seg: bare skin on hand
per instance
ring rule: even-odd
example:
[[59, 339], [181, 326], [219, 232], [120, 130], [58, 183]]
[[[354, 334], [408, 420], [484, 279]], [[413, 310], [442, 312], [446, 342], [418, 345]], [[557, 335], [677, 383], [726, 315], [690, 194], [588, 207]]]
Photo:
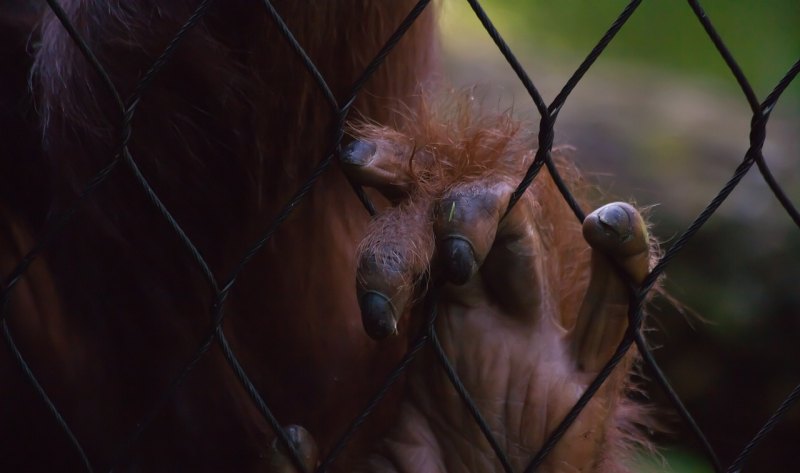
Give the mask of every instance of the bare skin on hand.
[[[457, 97], [443, 108], [427, 107], [402, 130], [366, 126], [356, 131], [359, 138], [345, 150], [341, 164], [356, 182], [376, 188], [395, 204], [375, 219], [360, 247], [357, 286], [366, 331], [376, 339], [392, 336], [399, 327], [414, 331], [423, 317], [415, 303], [424, 289], [417, 284], [424, 273], [446, 281], [439, 303], [436, 330], [447, 355], [516, 471], [523, 470], [618, 346], [626, 331], [630, 284], [640, 284], [649, 271], [651, 246], [645, 223], [634, 207], [624, 203], [610, 203], [591, 213], [580, 226], [544, 170], [511, 211], [507, 211], [510, 197], [533, 156], [534, 143], [508, 115], [490, 115], [478, 110], [468, 97]], [[501, 472], [503, 467], [429, 348], [420, 353], [409, 371], [407, 388], [394, 427], [379, 441], [359, 472]], [[537, 471], [550, 472], [623, 472], [632, 447], [644, 441], [636, 426], [648, 423], [642, 409], [626, 397], [634, 354], [630, 353], [607, 380]], [[561, 172], [572, 185], [580, 187], [579, 177], [561, 156], [555, 156]]]

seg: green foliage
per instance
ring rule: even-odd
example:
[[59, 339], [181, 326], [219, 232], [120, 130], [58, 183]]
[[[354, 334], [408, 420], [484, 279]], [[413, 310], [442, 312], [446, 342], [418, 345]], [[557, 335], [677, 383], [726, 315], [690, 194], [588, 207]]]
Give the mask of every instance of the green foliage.
[[[763, 98], [800, 56], [800, 2], [793, 0], [704, 0], [702, 5], [725, 42], [754, 86], [759, 97]], [[675, 0], [646, 0], [640, 6], [603, 55], [605, 57], [669, 69], [686, 73], [710, 75], [721, 79], [731, 87], [738, 86], [686, 1]], [[530, 50], [540, 49], [582, 58], [599, 39], [628, 2], [617, 0], [592, 1], [588, 0], [485, 0], [485, 7], [497, 25], [520, 41], [528, 42]], [[796, 97], [800, 95], [800, 90], [795, 86], [788, 91]]]

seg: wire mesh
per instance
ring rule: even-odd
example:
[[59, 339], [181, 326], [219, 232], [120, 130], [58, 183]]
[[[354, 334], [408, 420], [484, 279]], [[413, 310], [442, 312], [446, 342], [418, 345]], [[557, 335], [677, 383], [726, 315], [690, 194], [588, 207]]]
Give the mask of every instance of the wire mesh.
[[[0, 319], [5, 339], [16, 361], [78, 454], [86, 471], [93, 472], [92, 462], [73, 431], [39, 382], [16, 343], [7, 321], [10, 300], [18, 283], [41, 253], [54, 241], [80, 205], [120, 166], [127, 166], [134, 174], [142, 190], [164, 219], [205, 276], [215, 295], [209, 328], [191, 358], [185, 361], [161, 395], [114, 454], [111, 471], [124, 466], [137, 441], [214, 343], [218, 343], [230, 367], [260, 413], [276, 433], [298, 470], [305, 471], [299, 452], [253, 383], [226, 339], [223, 324], [226, 300], [245, 267], [266, 244], [332, 165], [343, 140], [345, 123], [355, 101], [365, 84], [428, 5], [429, 1], [421, 0], [409, 12], [340, 102], [332, 92], [323, 75], [293, 35], [292, 31], [269, 0], [262, 0], [263, 7], [316, 83], [337, 118], [336, 131], [325, 156], [281, 209], [261, 236], [254, 242], [225, 279], [217, 280], [199, 250], [178, 223], [140, 170], [128, 147], [133, 131], [131, 126], [140, 101], [147, 96], [149, 86], [168, 63], [177, 47], [208, 13], [212, 0], [202, 1], [138, 82], [131, 96], [124, 100], [105, 68], [75, 28], [57, 0], [46, 0], [49, 6], [107, 88], [119, 109], [120, 125], [117, 153], [86, 185], [73, 204], [58, 216], [37, 243], [5, 278], [0, 295]], [[749, 148], [730, 179], [691, 224], [670, 245], [640, 287], [631, 287], [628, 330], [614, 354], [538, 452], [533, 455], [525, 472], [535, 472], [632, 346], [636, 345], [649, 371], [702, 446], [714, 471], [741, 472], [751, 454], [800, 397], [800, 384], [796, 387], [727, 468], [722, 465], [713, 447], [686, 408], [655, 360], [641, 333], [644, 301], [670, 262], [715, 213], [754, 165], [794, 223], [800, 228], [800, 215], [773, 176], [763, 154], [767, 127], [772, 111], [784, 91], [800, 72], [800, 61], [794, 64], [763, 102], [759, 102], [745, 75], [697, 0], [689, 0], [689, 5], [738, 83], [752, 111]], [[560, 176], [551, 156], [557, 116], [573, 90], [617, 33], [636, 12], [642, 0], [633, 0], [623, 10], [548, 106], [528, 75], [477, 0], [468, 0], [469, 5], [523, 85], [540, 115], [536, 156], [509, 203], [511, 209], [545, 165], [553, 177], [563, 197], [580, 222], [586, 215]], [[328, 471], [353, 436], [422, 348], [431, 344], [449, 379], [490, 444], [506, 472], [513, 471], [510, 462], [440, 345], [435, 327], [437, 290], [433, 285], [425, 299], [427, 321], [406, 354], [359, 416], [355, 418], [317, 468], [318, 472]], [[358, 185], [353, 184], [353, 189], [369, 211], [374, 214], [374, 208]]]

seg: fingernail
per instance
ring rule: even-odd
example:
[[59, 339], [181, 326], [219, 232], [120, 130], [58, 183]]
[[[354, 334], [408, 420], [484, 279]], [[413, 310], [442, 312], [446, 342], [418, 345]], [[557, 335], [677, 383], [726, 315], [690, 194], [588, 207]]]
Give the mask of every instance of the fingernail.
[[369, 163], [371, 159], [377, 151], [377, 147], [375, 143], [367, 141], [355, 140], [346, 146], [341, 153], [341, 159], [343, 163], [359, 166], [363, 166]]
[[362, 322], [366, 332], [372, 339], [381, 340], [392, 334], [397, 333], [397, 324], [393, 306], [390, 301], [384, 294], [374, 291], [370, 291], [362, 295], [359, 302], [362, 318]]
[[632, 231], [631, 219], [627, 211], [621, 206], [612, 204], [600, 209], [597, 215], [599, 223], [601, 224], [606, 232], [612, 234], [623, 241], [631, 237]]
[[[284, 428], [289, 439], [293, 445], [307, 471], [311, 471], [316, 465], [319, 453], [316, 443], [310, 433], [303, 427], [296, 425], [290, 425]], [[269, 471], [279, 473], [297, 472], [294, 462], [290, 459], [291, 455], [286, 450], [282, 442], [276, 437], [271, 444], [269, 452], [269, 463], [270, 467]]]
[[472, 246], [469, 241], [462, 237], [449, 237], [443, 241], [441, 246], [445, 273], [451, 283], [458, 285], [462, 285], [470, 280], [477, 268], [477, 264]]

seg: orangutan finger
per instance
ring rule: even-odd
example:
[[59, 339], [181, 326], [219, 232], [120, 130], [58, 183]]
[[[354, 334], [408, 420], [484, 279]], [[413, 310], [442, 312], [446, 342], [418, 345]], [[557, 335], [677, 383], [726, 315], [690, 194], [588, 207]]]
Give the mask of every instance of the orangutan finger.
[[[304, 472], [312, 472], [316, 468], [319, 457], [319, 450], [317, 445], [310, 433], [303, 427], [296, 425], [290, 425], [284, 428], [288, 437], [297, 453], [304, 467]], [[296, 467], [285, 447], [276, 436], [270, 447], [268, 453], [268, 473], [301, 473]]]
[[638, 284], [645, 278], [649, 271], [649, 251], [650, 243], [646, 223], [637, 210], [629, 204], [620, 201], [603, 206], [587, 216], [583, 224], [583, 236], [593, 249], [600, 251], [612, 259], [624, 269], [631, 279]]
[[445, 278], [453, 284], [460, 285], [467, 283], [478, 270], [492, 246], [500, 217], [505, 193], [500, 184], [487, 185], [482, 182], [462, 185], [455, 188], [439, 201], [434, 212], [434, 231], [436, 235], [439, 254], [439, 261]]
[[419, 173], [429, 169], [433, 160], [427, 152], [416, 153], [414, 149], [408, 145], [397, 141], [383, 140], [354, 140], [341, 152], [341, 160], [344, 170], [353, 180], [359, 184], [376, 188], [388, 198], [395, 201], [404, 197], [411, 193], [420, 179]]
[[[579, 368], [588, 372], [598, 371], [609, 359], [621, 341], [628, 326], [629, 281], [638, 284], [643, 281], [649, 271], [649, 239], [645, 222], [637, 210], [628, 204], [618, 202], [603, 206], [586, 217], [583, 224], [583, 235], [592, 248], [591, 270], [589, 286], [579, 311], [575, 327], [572, 334], [573, 354]], [[615, 266], [623, 270], [625, 274], [621, 275]]]
[[462, 290], [453, 290], [451, 294], [467, 303], [477, 296], [482, 298], [482, 290], [491, 291], [489, 295], [508, 311], [515, 312], [523, 311], [533, 299], [533, 279], [536, 273], [536, 238], [530, 211], [532, 207], [528, 193], [506, 216], [505, 214], [514, 186], [501, 177], [458, 186], [439, 202], [434, 213], [434, 227], [437, 238], [438, 262], [446, 279], [456, 285], [466, 285], [480, 271], [480, 284], [471, 284]]
[[368, 335], [374, 339], [382, 339], [397, 332], [397, 324], [414, 294], [415, 284], [428, 269], [434, 248], [434, 241], [431, 229], [430, 214], [431, 200], [415, 199], [406, 201], [382, 214], [370, 224], [367, 236], [362, 242], [359, 248], [357, 275], [357, 294], [364, 327]]

